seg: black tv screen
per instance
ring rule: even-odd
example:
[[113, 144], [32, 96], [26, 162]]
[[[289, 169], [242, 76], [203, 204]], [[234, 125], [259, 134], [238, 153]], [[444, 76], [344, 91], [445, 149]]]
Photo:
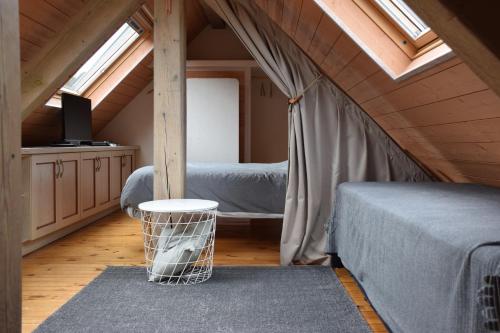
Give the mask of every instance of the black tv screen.
[[86, 98], [66, 93], [62, 93], [61, 100], [62, 98], [63, 127], [64, 139], [67, 141], [92, 141], [92, 128], [91, 105], [91, 100]]

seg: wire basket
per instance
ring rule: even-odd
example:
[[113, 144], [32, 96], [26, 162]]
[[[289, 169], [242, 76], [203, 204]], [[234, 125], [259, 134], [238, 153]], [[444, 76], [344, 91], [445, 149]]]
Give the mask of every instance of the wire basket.
[[156, 212], [141, 209], [141, 218], [144, 241], [145, 259], [147, 268], [148, 280], [162, 284], [175, 285], [182, 284], [186, 285], [200, 283], [210, 278], [212, 273], [216, 220], [216, 208], [199, 211], [187, 212]]

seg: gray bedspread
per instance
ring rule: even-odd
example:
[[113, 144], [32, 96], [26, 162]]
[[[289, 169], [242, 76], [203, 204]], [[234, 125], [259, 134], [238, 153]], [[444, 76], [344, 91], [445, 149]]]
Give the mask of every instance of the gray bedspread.
[[[219, 202], [218, 211], [232, 213], [246, 213], [283, 214], [284, 210], [287, 181], [288, 165], [286, 161], [279, 163], [262, 164], [252, 163], [187, 163], [187, 179], [186, 198], [213, 200]], [[153, 166], [147, 166], [138, 169], [129, 177], [122, 192], [121, 201], [121, 209], [136, 208], [142, 202], [153, 200]]]
[[428, 183], [343, 183], [338, 189], [335, 212], [330, 231], [331, 250], [337, 252], [346, 268], [352, 273], [361, 285], [375, 308], [384, 320], [394, 332], [486, 332], [478, 298], [478, 291], [484, 283], [485, 275], [500, 274], [500, 189], [470, 184]]

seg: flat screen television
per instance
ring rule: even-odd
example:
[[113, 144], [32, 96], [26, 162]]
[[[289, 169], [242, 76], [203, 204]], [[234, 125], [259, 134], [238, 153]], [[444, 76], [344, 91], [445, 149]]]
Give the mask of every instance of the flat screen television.
[[62, 101], [63, 129], [63, 139], [67, 142], [73, 142], [92, 141], [92, 127], [91, 104], [91, 100], [86, 98], [66, 93], [62, 93], [61, 99]]

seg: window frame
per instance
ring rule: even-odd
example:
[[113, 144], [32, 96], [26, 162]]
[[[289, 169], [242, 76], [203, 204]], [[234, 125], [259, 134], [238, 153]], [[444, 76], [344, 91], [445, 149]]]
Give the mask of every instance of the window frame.
[[[421, 49], [430, 43], [435, 41], [440, 38], [433, 32], [431, 28], [427, 26], [415, 13], [408, 8], [407, 10], [412, 12], [415, 17], [423, 23], [421, 24], [425, 24], [427, 28], [424, 32], [415, 37], [411, 35], [408, 31], [394, 16], [404, 16], [409, 21], [413, 24], [415, 24], [411, 18], [402, 10], [398, 4], [394, 3], [394, 0], [371, 0], [374, 6], [389, 20], [393, 23], [395, 28], [399, 30], [406, 37], [408, 42], [412, 43], [417, 49]], [[393, 4], [397, 11], [399, 11], [399, 15], [391, 12], [384, 6], [383, 2], [389, 2]]]
[[366, 53], [379, 67], [395, 81], [403, 81], [416, 74], [434, 66], [453, 57], [453, 52], [440, 38], [430, 41], [421, 47], [417, 47], [412, 43], [408, 41], [408, 37], [374, 4], [373, 0], [313, 0], [330, 19]]
[[[103, 45], [84, 63], [60, 89], [60, 91], [82, 96], [88, 88], [102, 76], [114, 63], [120, 59], [141, 36], [144, 31], [137, 31], [128, 21], [124, 23], [103, 43]], [[102, 52], [107, 56], [105, 58], [101, 57], [94, 58], [94, 63], [90, 65], [87, 73], [91, 72], [91, 74], [87, 77], [86, 73], [83, 74], [83, 80], [76, 89], [74, 89], [67, 87], [69, 83], [82, 68], [87, 65], [98, 52], [111, 41], [107, 49]], [[125, 38], [121, 43], [115, 44], [123, 35], [117, 35], [123, 28], [122, 34], [125, 34], [130, 29], [135, 32], [128, 36], [124, 36]], [[124, 29], [127, 25], [129, 27]], [[78, 77], [77, 81], [81, 79]]]
[[[112, 36], [117, 32], [127, 23], [138, 35], [138, 36], [124, 48], [119, 53], [115, 58], [111, 57], [106, 61], [105, 65], [102, 66], [95, 72], [99, 74], [91, 76], [92, 80], [87, 80], [86, 83], [81, 91], [72, 91], [74, 90], [63, 88], [69, 80], [60, 88], [57, 91], [45, 104], [45, 106], [57, 108], [61, 108], [61, 94], [65, 92], [81, 96], [86, 97], [88, 91], [94, 89], [94, 86], [105, 78], [109, 70], [114, 67], [115, 64], [122, 62], [124, 58], [128, 57], [131, 49], [133, 49], [144, 40], [151, 28], [142, 15], [136, 13], [120, 26], [112, 35]], [[111, 37], [111, 36], [97, 49], [99, 50]], [[77, 71], [91, 58], [90, 56], [85, 63], [79, 67]], [[99, 71], [103, 66], [105, 68], [99, 72]], [[95, 108], [93, 104], [91, 108]]]
[[395, 44], [407, 54], [410, 59], [415, 59], [443, 44], [443, 41], [430, 29], [416, 38], [414, 38], [408, 34], [405, 30], [384, 8], [379, 5], [379, 0], [352, 0], [370, 19], [392, 39]]

